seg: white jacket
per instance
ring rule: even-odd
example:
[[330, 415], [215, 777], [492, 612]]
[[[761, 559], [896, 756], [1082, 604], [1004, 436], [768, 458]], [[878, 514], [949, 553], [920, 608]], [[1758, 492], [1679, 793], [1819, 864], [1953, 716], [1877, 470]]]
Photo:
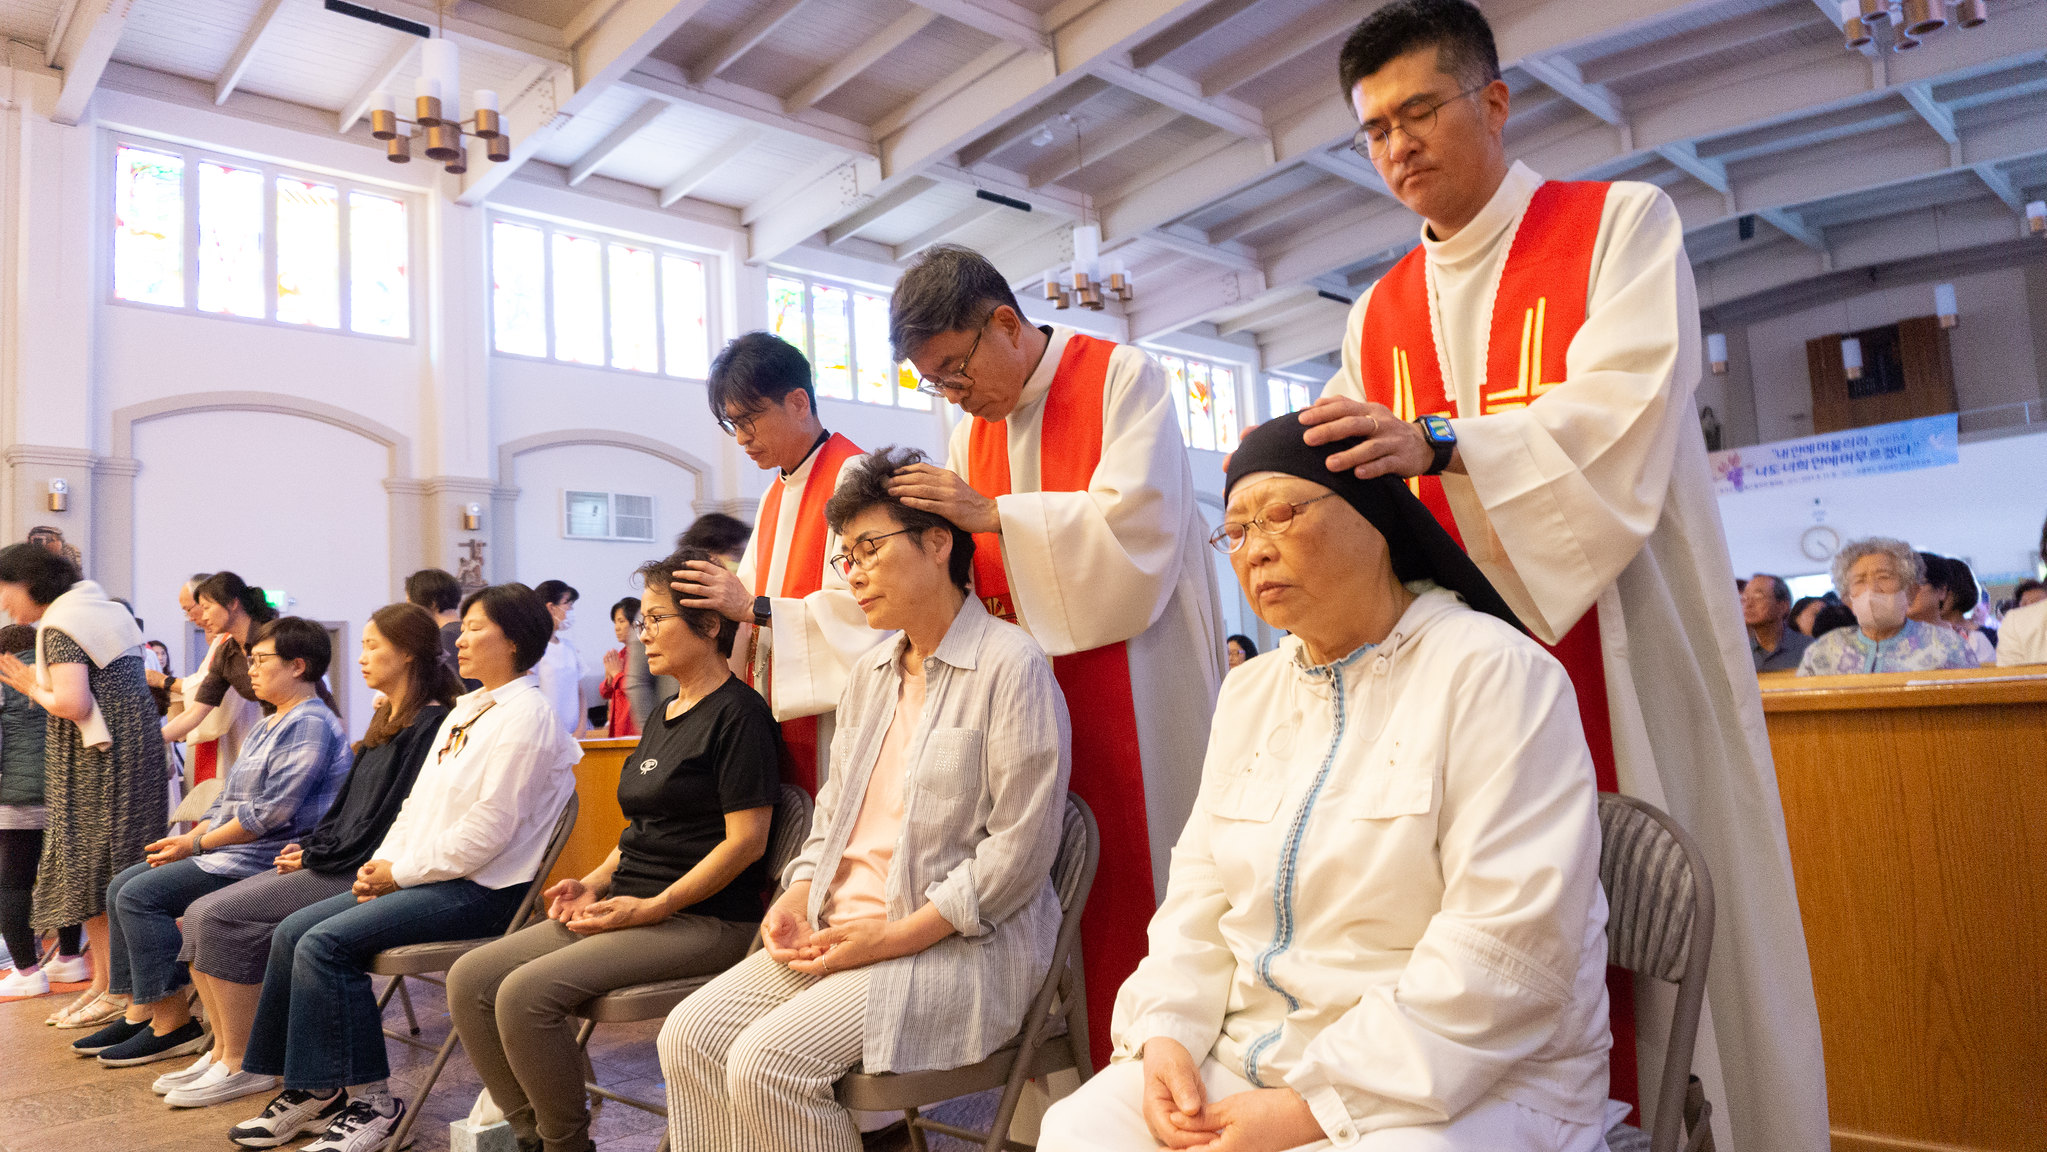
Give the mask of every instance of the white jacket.
[[1297, 637], [1233, 671], [1222, 687], [1195, 812], [1174, 850], [1166, 899], [1150, 925], [1150, 954], [1118, 994], [1113, 1029], [1117, 1060], [1134, 1058], [1149, 1037], [1167, 1036], [1265, 1086], [1295, 1088], [1339, 1147], [1379, 1128], [1444, 1122], [1490, 1094], [1578, 1124], [1599, 1121], [1608, 1087], [1605, 902], [1598, 880], [1599, 836], [1593, 769], [1569, 680], [1555, 660], [1513, 629], [1430, 584], [1382, 642], [1324, 667], [1309, 667]]

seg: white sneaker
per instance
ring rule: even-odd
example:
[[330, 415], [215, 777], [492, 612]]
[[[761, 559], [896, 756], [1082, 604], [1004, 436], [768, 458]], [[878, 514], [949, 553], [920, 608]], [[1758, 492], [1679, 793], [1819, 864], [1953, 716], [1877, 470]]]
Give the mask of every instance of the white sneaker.
[[13, 998], [37, 997], [47, 994], [50, 989], [50, 981], [46, 972], [39, 969], [28, 975], [24, 975], [17, 971], [10, 971], [6, 977], [0, 979], [0, 997]]
[[86, 955], [81, 955], [68, 957], [59, 955], [46, 963], [42, 969], [48, 976], [51, 983], [75, 983], [90, 982], [93, 977], [92, 963]]
[[405, 1114], [405, 1102], [393, 1096], [395, 1110], [389, 1115], [381, 1114], [365, 1100], [352, 1100], [317, 1139], [301, 1148], [299, 1152], [384, 1152], [390, 1138]]
[[280, 1078], [244, 1071], [228, 1072], [225, 1063], [215, 1063], [204, 1075], [187, 1085], [176, 1088], [165, 1095], [165, 1104], [175, 1108], [205, 1107], [255, 1094], [277, 1091]]
[[161, 1075], [152, 1083], [151, 1091], [160, 1096], [165, 1095], [174, 1089], [191, 1085], [199, 1079], [214, 1066], [213, 1054], [209, 1051], [198, 1056], [193, 1063], [182, 1069]]
[[271, 1148], [290, 1142], [305, 1133], [321, 1131], [348, 1106], [349, 1100], [345, 1091], [338, 1091], [323, 1099], [307, 1091], [287, 1089], [272, 1100], [260, 1115], [231, 1129], [228, 1136], [232, 1143], [245, 1148]]

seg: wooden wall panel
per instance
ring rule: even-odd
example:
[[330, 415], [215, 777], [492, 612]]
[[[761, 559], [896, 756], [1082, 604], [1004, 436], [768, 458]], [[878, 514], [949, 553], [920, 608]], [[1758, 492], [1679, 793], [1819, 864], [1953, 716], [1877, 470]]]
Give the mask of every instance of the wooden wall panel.
[[1940, 328], [1936, 316], [1907, 318], [1896, 323], [1904, 390], [1851, 399], [1839, 349], [1843, 338], [1852, 333], [1836, 333], [1807, 341], [1808, 371], [1812, 394], [1812, 415], [1815, 433], [1828, 433], [1958, 411], [1948, 331]]

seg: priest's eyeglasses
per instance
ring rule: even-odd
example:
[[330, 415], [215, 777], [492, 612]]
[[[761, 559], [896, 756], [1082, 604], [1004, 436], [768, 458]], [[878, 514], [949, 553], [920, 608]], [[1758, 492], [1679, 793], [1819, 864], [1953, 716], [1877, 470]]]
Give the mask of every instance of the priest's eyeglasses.
[[1422, 97], [1411, 99], [1397, 111], [1390, 125], [1376, 120], [1363, 123], [1354, 134], [1351, 147], [1356, 154], [1369, 160], [1383, 159], [1388, 149], [1392, 132], [1397, 128], [1418, 142], [1432, 131], [1440, 108], [1454, 101], [1484, 90], [1493, 82], [1489, 80], [1483, 84], [1432, 102]]
[[847, 550], [831, 557], [829, 563], [843, 577], [849, 577], [856, 564], [863, 570], [870, 570], [879, 549], [880, 542], [894, 536], [902, 535], [917, 530], [913, 529], [905, 529], [854, 541]]
[[974, 340], [956, 368], [949, 372], [937, 372], [927, 376], [920, 375], [916, 391], [922, 394], [948, 399], [966, 392], [971, 388], [974, 382], [967, 369], [977, 351], [993, 312], [981, 322]]
[[1249, 528], [1255, 526], [1268, 535], [1275, 536], [1285, 532], [1303, 508], [1336, 495], [1332, 492], [1301, 503], [1276, 502], [1266, 506], [1256, 517], [1249, 521], [1226, 521], [1209, 538], [1208, 543], [1218, 551], [1227, 554], [1240, 550], [1247, 540]]

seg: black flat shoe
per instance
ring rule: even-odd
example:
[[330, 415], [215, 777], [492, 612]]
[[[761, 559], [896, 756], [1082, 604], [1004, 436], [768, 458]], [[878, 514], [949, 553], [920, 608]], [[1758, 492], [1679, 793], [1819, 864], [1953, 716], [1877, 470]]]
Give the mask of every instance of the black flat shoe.
[[118, 1018], [100, 1029], [74, 1042], [71, 1046], [74, 1053], [80, 1056], [95, 1056], [132, 1038], [139, 1032], [148, 1032], [150, 1028], [149, 1022], [131, 1023], [122, 1018]]

